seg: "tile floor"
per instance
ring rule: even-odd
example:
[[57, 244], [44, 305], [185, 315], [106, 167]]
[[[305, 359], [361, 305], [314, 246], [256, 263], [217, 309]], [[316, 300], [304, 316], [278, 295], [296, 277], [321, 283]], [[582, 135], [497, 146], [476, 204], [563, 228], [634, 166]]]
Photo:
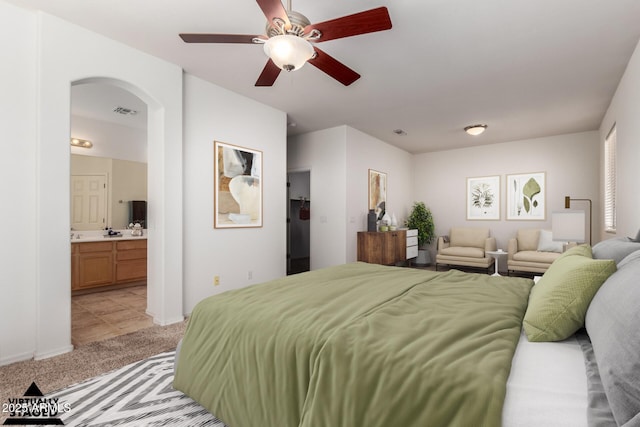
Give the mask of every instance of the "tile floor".
[[145, 313], [147, 305], [146, 296], [146, 284], [132, 287], [72, 296], [72, 345], [79, 345], [110, 338], [153, 326], [152, 318]]

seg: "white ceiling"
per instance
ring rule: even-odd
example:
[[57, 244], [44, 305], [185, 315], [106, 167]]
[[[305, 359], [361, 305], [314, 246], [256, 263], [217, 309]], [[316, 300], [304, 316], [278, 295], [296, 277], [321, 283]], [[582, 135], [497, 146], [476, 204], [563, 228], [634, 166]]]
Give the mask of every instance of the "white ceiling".
[[[123, 126], [132, 127], [146, 131], [147, 127], [147, 104], [131, 92], [116, 86], [112, 85], [97, 83], [84, 83], [72, 86], [71, 91], [71, 114], [102, 121], [114, 123]], [[123, 114], [113, 111], [119, 107], [134, 111], [136, 114]]]
[[[98, 1], [74, 0], [7, 0], [15, 5], [40, 9], [181, 66], [187, 72], [288, 113], [291, 135], [345, 124], [414, 153], [584, 131], [597, 129], [630, 57], [640, 37], [640, 0], [398, 0], [385, 2], [373, 0], [293, 0], [293, 9], [306, 15], [313, 23], [387, 5], [393, 25], [391, 30], [321, 43], [318, 47], [361, 74], [362, 78], [346, 88], [311, 65], [290, 73], [282, 73], [273, 87], [253, 87], [267, 59], [259, 45], [184, 44], [177, 33], [218, 33], [263, 34], [266, 21], [255, 0], [128, 0]], [[461, 128], [477, 122], [489, 124], [488, 130], [478, 138], [465, 135]], [[393, 129], [405, 129], [407, 136], [396, 136]]]

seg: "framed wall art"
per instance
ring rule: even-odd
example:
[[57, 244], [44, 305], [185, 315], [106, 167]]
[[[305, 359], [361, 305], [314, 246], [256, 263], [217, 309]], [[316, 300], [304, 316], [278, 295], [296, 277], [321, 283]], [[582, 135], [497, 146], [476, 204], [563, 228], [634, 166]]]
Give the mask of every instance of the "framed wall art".
[[215, 140], [214, 145], [214, 228], [221, 228], [261, 227], [263, 223], [262, 212], [262, 152], [260, 151], [221, 142]]
[[387, 177], [386, 173], [380, 172], [369, 168], [369, 177], [368, 182], [369, 188], [368, 192], [369, 198], [368, 210], [374, 209], [378, 220], [382, 218], [386, 210]]
[[500, 220], [500, 176], [487, 176], [481, 177], [467, 178], [467, 220]]
[[507, 190], [507, 220], [546, 220], [546, 198], [545, 181], [546, 177], [544, 172], [538, 172], [536, 173], [515, 174], [506, 176]]

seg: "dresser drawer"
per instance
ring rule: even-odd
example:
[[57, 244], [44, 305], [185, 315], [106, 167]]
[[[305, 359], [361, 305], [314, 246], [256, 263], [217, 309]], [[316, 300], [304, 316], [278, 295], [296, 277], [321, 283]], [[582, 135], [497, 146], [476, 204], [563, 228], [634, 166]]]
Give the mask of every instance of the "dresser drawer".
[[117, 252], [117, 261], [136, 259], [147, 259], [147, 249], [133, 249], [131, 250], [121, 250]]
[[409, 246], [411, 247], [407, 247], [406, 254], [406, 259], [409, 259], [414, 258], [418, 256], [418, 247], [416, 246]]
[[80, 253], [97, 252], [111, 252], [113, 249], [113, 241], [107, 241], [105, 242], [93, 242], [75, 243], [72, 245], [78, 245], [78, 250]]
[[128, 240], [120, 241], [116, 242], [118, 251], [129, 250], [142, 249], [146, 250], [147, 246], [147, 239], [140, 239], [138, 240]]
[[418, 238], [416, 237], [407, 237], [407, 247], [412, 246], [417, 246], [418, 244]]
[[418, 235], [418, 230], [416, 229], [409, 229], [405, 231], [407, 232], [406, 233], [407, 237], [417, 237]]

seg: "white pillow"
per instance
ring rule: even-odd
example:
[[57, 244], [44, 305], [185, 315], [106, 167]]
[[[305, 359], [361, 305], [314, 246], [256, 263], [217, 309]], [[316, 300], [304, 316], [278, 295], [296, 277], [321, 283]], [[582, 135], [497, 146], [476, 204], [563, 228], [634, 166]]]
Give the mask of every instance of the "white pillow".
[[561, 253], [563, 252], [564, 242], [557, 242], [553, 241], [552, 232], [549, 230], [540, 230], [540, 232], [537, 250], [545, 252], [554, 252]]

